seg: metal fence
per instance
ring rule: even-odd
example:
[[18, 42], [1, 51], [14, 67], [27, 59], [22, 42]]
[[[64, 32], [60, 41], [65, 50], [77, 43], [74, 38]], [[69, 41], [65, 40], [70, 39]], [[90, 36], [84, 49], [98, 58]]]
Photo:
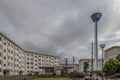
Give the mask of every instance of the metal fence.
[[35, 77], [31, 76], [27, 76], [25, 77], [4, 77], [0, 78], [0, 80], [33, 80], [33, 79], [38, 77], [33, 76]]

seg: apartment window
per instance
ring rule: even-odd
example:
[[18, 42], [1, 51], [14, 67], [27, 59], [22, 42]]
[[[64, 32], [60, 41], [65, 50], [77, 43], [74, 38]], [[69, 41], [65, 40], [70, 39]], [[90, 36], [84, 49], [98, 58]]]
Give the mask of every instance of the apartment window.
[[3, 58], [6, 59], [6, 57]]
[[0, 64], [2, 64], [2, 61], [0, 59]]
[[11, 57], [11, 60], [13, 60], [13, 57]]
[[6, 64], [3, 65], [6, 66]]
[[8, 66], [10, 66], [10, 63], [8, 61]]
[[10, 43], [8, 43], [8, 46], [10, 46]]
[[5, 54], [6, 53], [6, 49], [4, 49]]
[[0, 67], [0, 72], [2, 72], [2, 69]]
[[2, 49], [2, 45], [0, 45], [0, 49]]
[[8, 56], [8, 59], [10, 59], [10, 56]]
[[9, 54], [10, 53], [10, 49], [8, 49]]
[[12, 66], [13, 66], [12, 62], [11, 65]]
[[0, 56], [2, 56], [2, 53], [0, 51]]
[[29, 64], [29, 62], [26, 63]]
[[33, 64], [33, 62], [30, 63]]
[[6, 42], [4, 42], [4, 45], [6, 45]]
[[2, 40], [1, 36], [0, 38], [0, 42]]
[[13, 51], [11, 51], [11, 54], [13, 54]]

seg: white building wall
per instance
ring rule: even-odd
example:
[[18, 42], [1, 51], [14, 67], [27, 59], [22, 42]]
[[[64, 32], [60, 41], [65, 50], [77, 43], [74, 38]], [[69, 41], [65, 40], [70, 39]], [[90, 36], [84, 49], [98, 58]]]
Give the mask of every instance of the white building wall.
[[115, 58], [119, 53], [120, 55], [120, 46], [114, 46], [110, 48], [105, 50], [105, 55], [104, 53], [105, 59], [105, 60], [112, 59], [110, 58]]
[[[84, 62], [88, 62], [89, 66], [89, 69], [88, 67], [87, 71], [91, 71], [92, 69], [92, 59], [82, 59], [80, 60], [79, 61], [79, 72], [84, 72]], [[103, 69], [102, 68], [102, 59], [99, 59], [99, 70]], [[95, 65], [93, 64], [93, 69], [94, 71], [95, 69]], [[93, 60], [93, 62], [94, 64], [95, 62], [95, 60]]]
[[0, 33], [0, 75], [4, 75], [5, 70], [10, 71], [7, 73], [10, 77], [10, 75], [21, 75], [28, 74], [30, 71], [30, 73], [37, 72], [41, 73], [42, 71], [41, 67], [48, 66], [48, 67], [52, 66], [56, 67], [54, 66], [59, 66], [60, 58], [56, 56], [47, 55], [31, 52], [25, 51], [20, 47], [12, 41], [5, 36], [4, 34]]

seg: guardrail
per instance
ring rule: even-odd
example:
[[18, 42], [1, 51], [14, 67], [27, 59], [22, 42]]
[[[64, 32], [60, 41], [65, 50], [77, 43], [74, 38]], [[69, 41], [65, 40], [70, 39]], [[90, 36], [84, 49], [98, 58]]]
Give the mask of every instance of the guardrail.
[[1, 77], [0, 80], [33, 80], [33, 79], [38, 77], [34, 76], [21, 76], [19, 77]]

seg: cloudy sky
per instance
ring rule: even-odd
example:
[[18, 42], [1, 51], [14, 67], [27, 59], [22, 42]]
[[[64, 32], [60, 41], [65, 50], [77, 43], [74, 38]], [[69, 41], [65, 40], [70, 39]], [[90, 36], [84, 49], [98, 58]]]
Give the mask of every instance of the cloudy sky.
[[[90, 43], [94, 40], [94, 23], [91, 21], [90, 16], [93, 13], [98, 11], [103, 13], [103, 15], [100, 21], [99, 22], [99, 44], [104, 43], [106, 44], [106, 48], [108, 48], [114, 45], [119, 45], [120, 43], [120, 14], [120, 0], [0, 0], [0, 31], [7, 35], [7, 36], [18, 44], [23, 48], [27, 50], [32, 51], [39, 52], [47, 54], [59, 56], [61, 57], [61, 61], [63, 61], [63, 59], [67, 57], [69, 58], [69, 62], [71, 62], [72, 56], [75, 56], [76, 60], [76, 61], [82, 58], [90, 58], [91, 52], [91, 47]], [[100, 48], [99, 50], [99, 56], [101, 55]]]

